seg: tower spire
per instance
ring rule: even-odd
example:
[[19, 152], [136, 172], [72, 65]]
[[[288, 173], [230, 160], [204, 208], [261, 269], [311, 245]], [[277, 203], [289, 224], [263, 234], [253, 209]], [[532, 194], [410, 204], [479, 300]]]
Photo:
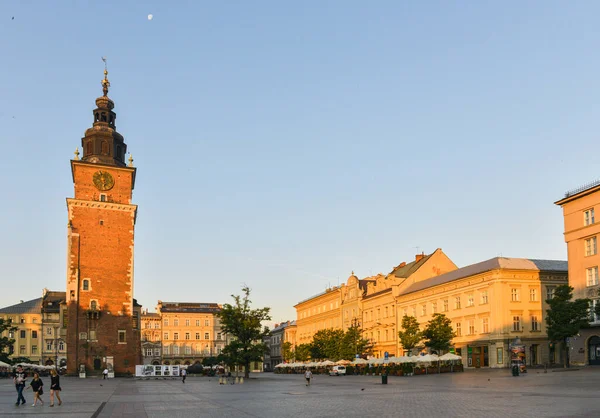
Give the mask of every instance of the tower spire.
[[102, 57], [105, 66], [104, 73], [104, 78], [101, 82], [103, 89], [103, 94], [106, 98], [108, 93], [108, 92], [110, 85], [110, 83], [107, 77], [108, 73], [107, 68], [107, 61], [106, 57]]

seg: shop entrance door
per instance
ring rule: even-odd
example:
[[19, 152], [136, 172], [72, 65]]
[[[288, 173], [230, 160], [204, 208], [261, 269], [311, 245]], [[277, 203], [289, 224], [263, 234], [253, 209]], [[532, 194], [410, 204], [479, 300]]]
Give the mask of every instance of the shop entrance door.
[[600, 365], [600, 337], [594, 336], [589, 339], [588, 346], [588, 353], [589, 365]]
[[476, 368], [480, 368], [480, 367], [484, 366], [484, 352], [483, 347], [473, 347], [472, 354], [472, 365]]

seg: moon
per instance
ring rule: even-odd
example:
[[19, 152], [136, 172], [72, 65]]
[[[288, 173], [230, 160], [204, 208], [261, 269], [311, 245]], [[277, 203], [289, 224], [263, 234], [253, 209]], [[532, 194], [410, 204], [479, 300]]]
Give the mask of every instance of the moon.
[[153, 15], [152, 14], [148, 14], [147, 18], [149, 19], [147, 20], [152, 20], [153, 19]]

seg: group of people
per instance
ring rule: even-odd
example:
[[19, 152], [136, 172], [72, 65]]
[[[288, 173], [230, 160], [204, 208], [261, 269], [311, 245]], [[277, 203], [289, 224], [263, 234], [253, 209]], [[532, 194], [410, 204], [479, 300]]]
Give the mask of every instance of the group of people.
[[[27, 375], [21, 366], [18, 365], [13, 375], [13, 381], [14, 381], [18, 397], [17, 398], [16, 406], [24, 405], [26, 402], [23, 392], [27, 389], [31, 389], [34, 395], [34, 398], [32, 406], [35, 407], [39, 401], [44, 406], [44, 402], [41, 396], [44, 393], [43, 388], [44, 385], [42, 380], [37, 372], [33, 373], [33, 378], [27, 387]], [[50, 401], [50, 407], [54, 407], [54, 396], [58, 401], [59, 407], [62, 403], [60, 396], [61, 389], [60, 384], [60, 377], [56, 371], [57, 370], [51, 370]]]

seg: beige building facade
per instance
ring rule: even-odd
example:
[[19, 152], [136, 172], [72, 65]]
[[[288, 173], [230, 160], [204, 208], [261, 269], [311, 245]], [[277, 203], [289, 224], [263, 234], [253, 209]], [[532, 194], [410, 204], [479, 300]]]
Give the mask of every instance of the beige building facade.
[[[567, 261], [535, 260], [497, 257], [424, 280], [394, 286], [393, 293], [396, 301], [397, 323], [400, 324], [404, 315], [415, 316], [423, 329], [435, 313], [442, 313], [451, 320], [456, 336], [453, 340], [453, 351], [463, 357], [463, 364], [468, 367], [507, 367], [509, 363], [509, 346], [518, 338], [526, 348], [526, 365], [535, 365], [559, 362], [559, 353], [557, 349], [550, 351], [545, 322], [546, 302], [556, 286], [567, 283]], [[402, 348], [398, 341], [398, 353], [403, 354]]]
[[9, 322], [18, 329], [14, 332], [5, 331], [1, 336], [16, 340], [10, 353], [10, 358], [23, 357], [30, 359], [32, 364], [42, 364], [42, 346], [43, 342], [42, 335], [42, 317], [41, 315], [42, 297], [27, 301], [22, 301], [18, 304], [7, 307], [0, 310], [0, 317]]
[[305, 344], [311, 342], [315, 333], [324, 329], [341, 329], [342, 327], [340, 302], [341, 304], [341, 287], [337, 286], [327, 289], [321, 293], [306, 300], [302, 301], [295, 306], [297, 313], [297, 318], [296, 322], [297, 328], [297, 333], [296, 335], [298, 344]]
[[149, 312], [146, 308], [141, 315], [141, 339], [142, 359], [144, 365], [158, 365], [162, 364], [162, 323], [161, 316], [157, 313]]
[[[588, 298], [592, 300], [592, 308], [600, 303], [599, 290], [599, 276], [600, 256], [598, 252], [598, 239], [600, 235], [600, 224], [596, 219], [597, 210], [600, 210], [600, 180], [566, 193], [564, 198], [554, 203], [562, 207], [564, 220], [564, 239], [567, 245], [569, 272], [569, 285], [573, 287], [573, 299]], [[570, 362], [575, 365], [600, 365], [600, 317], [596, 316], [591, 308], [590, 317], [591, 328], [582, 330], [577, 337], [570, 338]]]
[[156, 310], [162, 321], [162, 363], [168, 365], [186, 364], [187, 365], [201, 363], [202, 358], [217, 356], [226, 345], [226, 339], [221, 329], [220, 321], [216, 315], [221, 310], [221, 306], [215, 303], [195, 303], [165, 302], [159, 301]]

